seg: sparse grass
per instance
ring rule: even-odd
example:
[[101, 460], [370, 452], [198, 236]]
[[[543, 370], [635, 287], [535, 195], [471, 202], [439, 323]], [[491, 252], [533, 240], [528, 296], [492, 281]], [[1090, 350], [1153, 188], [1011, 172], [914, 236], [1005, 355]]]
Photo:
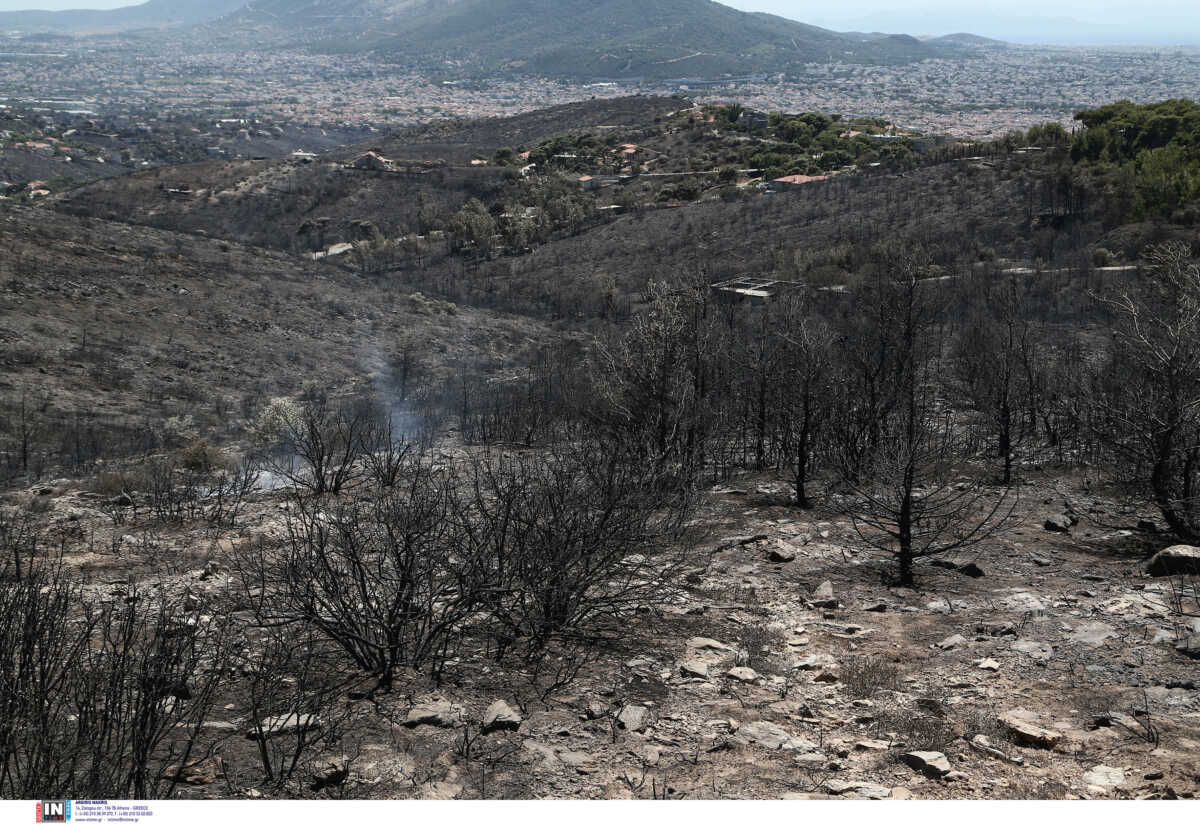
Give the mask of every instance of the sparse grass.
[[759, 625], [742, 627], [737, 639], [737, 646], [741, 652], [738, 663], [751, 668], [763, 675], [783, 674], [784, 668], [783, 662], [775, 654], [785, 648], [787, 637], [783, 630]]
[[897, 758], [905, 751], [920, 750], [945, 752], [956, 737], [946, 719], [925, 713], [915, 708], [903, 710], [885, 711], [878, 715], [872, 729], [876, 737], [885, 738], [889, 732], [895, 734], [901, 746], [892, 750], [891, 754]]
[[1059, 782], [1051, 780], [1039, 780], [1034, 777], [1017, 781], [1004, 791], [1001, 797], [1008, 800], [1063, 800], [1067, 795], [1067, 787]]
[[900, 685], [900, 668], [877, 656], [864, 656], [860, 655], [843, 660], [838, 671], [839, 678], [849, 696], [853, 698], [869, 698], [882, 690], [897, 690]]

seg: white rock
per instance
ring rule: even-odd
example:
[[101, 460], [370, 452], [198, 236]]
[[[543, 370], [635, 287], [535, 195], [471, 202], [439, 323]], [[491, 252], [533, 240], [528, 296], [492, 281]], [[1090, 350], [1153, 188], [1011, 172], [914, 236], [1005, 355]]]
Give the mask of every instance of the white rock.
[[1105, 765], [1099, 765], [1084, 773], [1083, 780], [1088, 785], [1103, 788], [1110, 788], [1117, 787], [1125, 782], [1125, 775], [1122, 770]]
[[743, 682], [748, 683], [756, 682], [760, 679], [760, 675], [753, 669], [749, 667], [736, 667], [731, 669], [726, 673], [727, 677]]
[[1049, 661], [1053, 655], [1053, 649], [1049, 644], [1031, 641], [1023, 640], [1012, 643], [1012, 649], [1017, 652], [1027, 655], [1035, 660], [1044, 661]]
[[935, 751], [913, 751], [904, 754], [903, 759], [909, 766], [924, 773], [930, 777], [938, 778], [951, 773], [951, 767], [946, 757], [943, 753]]
[[487, 733], [505, 730], [517, 730], [523, 721], [521, 715], [503, 700], [498, 700], [489, 706], [484, 716], [482, 724], [482, 732]]
[[634, 732], [640, 732], [651, 725], [651, 714], [647, 707], [640, 705], [626, 705], [616, 718], [621, 728]]

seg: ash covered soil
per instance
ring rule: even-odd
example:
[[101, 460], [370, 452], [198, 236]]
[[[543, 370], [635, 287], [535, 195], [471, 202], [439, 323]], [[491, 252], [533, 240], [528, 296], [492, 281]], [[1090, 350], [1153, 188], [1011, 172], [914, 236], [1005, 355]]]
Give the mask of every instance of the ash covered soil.
[[[706, 490], [699, 516], [709, 528], [690, 552], [689, 570], [660, 610], [632, 615], [618, 638], [597, 649], [577, 675], [546, 695], [546, 677], [465, 658], [451, 663], [438, 683], [418, 674], [400, 677], [391, 693], [348, 690], [337, 699], [340, 743], [306, 777], [309, 794], [350, 798], [671, 798], [710, 799], [1193, 798], [1200, 785], [1200, 620], [1172, 610], [1172, 594], [1183, 579], [1148, 575], [1145, 559], [1173, 541], [1148, 529], [1123, 528], [1116, 503], [1090, 495], [1070, 477], [1026, 482], [1021, 491], [1020, 524], [1000, 539], [919, 567], [918, 590], [888, 586], [886, 562], [864, 550], [850, 522], [829, 509], [801, 511], [787, 505], [787, 484], [755, 473]], [[132, 518], [118, 525], [105, 515], [101, 497], [82, 484], [60, 481], [34, 487], [20, 496], [39, 500], [68, 546], [67, 559], [98, 596], [120, 598], [131, 592], [190, 593], [196, 620], [238, 596], [232, 550], [279, 531], [290, 502], [284, 493], [257, 493], [237, 531], [168, 529]], [[205, 754], [178, 774], [183, 797], [253, 797], [260, 794], [241, 767], [253, 761], [257, 744], [248, 738], [245, 697], [232, 688], [205, 727]]]

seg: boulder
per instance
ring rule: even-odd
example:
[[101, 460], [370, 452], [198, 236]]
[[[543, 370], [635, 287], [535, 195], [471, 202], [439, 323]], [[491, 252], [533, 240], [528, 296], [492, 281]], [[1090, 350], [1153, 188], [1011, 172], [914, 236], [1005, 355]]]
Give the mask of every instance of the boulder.
[[811, 605], [818, 608], [835, 608], [839, 606], [839, 602], [835, 596], [831, 581], [823, 581], [814, 591], [810, 599]]
[[198, 786], [213, 784], [218, 780], [225, 777], [224, 762], [220, 756], [191, 761], [185, 765], [168, 768], [165, 773], [165, 777], [175, 782]]
[[888, 798], [891, 794], [891, 789], [880, 785], [862, 781], [845, 781], [837, 779], [832, 779], [825, 782], [824, 787], [833, 795], [866, 800], [880, 800]]
[[1200, 575], [1200, 547], [1184, 545], [1175, 545], [1162, 550], [1153, 556], [1147, 564], [1147, 572], [1151, 575], [1156, 577], [1185, 574], [1195, 574]]
[[944, 753], [933, 751], [913, 751], [905, 753], [902, 757], [906, 764], [932, 778], [941, 778], [951, 772], [951, 767]]
[[960, 634], [954, 634], [937, 643], [935, 646], [944, 651], [953, 649], [966, 643], [967, 639]]
[[1043, 528], [1047, 531], [1057, 533], [1069, 533], [1073, 525], [1072, 519], [1068, 516], [1064, 514], [1050, 516], [1044, 521]]
[[1026, 591], [1018, 591], [1001, 599], [1002, 606], [1011, 610], [1039, 615], [1045, 612], [1046, 604], [1034, 595]]
[[349, 776], [349, 766], [330, 763], [320, 775], [314, 777], [308, 788], [313, 792], [318, 792], [325, 789], [342, 785]]
[[1176, 646], [1176, 650], [1188, 657], [1196, 659], [1200, 659], [1200, 633], [1196, 633], [1182, 639]]
[[1045, 749], [1054, 749], [1062, 739], [1062, 734], [1039, 726], [1035, 723], [1031, 714], [1021, 711], [1010, 711], [1001, 715], [998, 720], [1009, 732], [1015, 741], [1023, 745]]
[[652, 722], [650, 710], [646, 706], [630, 704], [624, 707], [617, 717], [618, 725], [623, 729], [633, 732], [641, 732], [650, 726]]
[[573, 769], [580, 774], [586, 774], [594, 772], [593, 760], [590, 754], [580, 751], [560, 751], [556, 753], [557, 758], [565, 765]]
[[768, 560], [774, 563], [788, 563], [794, 561], [797, 556], [796, 552], [790, 545], [778, 540], [768, 554]]
[[260, 740], [285, 735], [293, 735], [309, 729], [319, 728], [320, 723], [316, 716], [309, 714], [293, 714], [273, 716], [262, 719], [261, 724], [251, 729], [246, 733], [246, 737], [251, 740]]
[[1094, 787], [1106, 790], [1119, 786], [1125, 782], [1125, 773], [1120, 769], [1101, 764], [1084, 773], [1083, 780], [1089, 787]]
[[1053, 655], [1053, 649], [1049, 644], [1027, 640], [1021, 640], [1013, 643], [1011, 648], [1015, 651], [1027, 655], [1035, 660], [1042, 661], [1049, 661]]
[[1077, 627], [1073, 633], [1069, 636], [1069, 640], [1090, 646], [1102, 646], [1107, 639], [1115, 637], [1116, 633], [1113, 627], [1100, 622], [1093, 621], [1085, 623]]
[[711, 638], [695, 637], [687, 641], [687, 645], [690, 650], [701, 651], [714, 651], [722, 653], [735, 653], [734, 648]]
[[756, 682], [760, 679], [760, 675], [753, 669], [749, 667], [735, 667], [726, 673], [727, 677], [746, 683], [752, 683]]
[[814, 743], [805, 739], [793, 736], [777, 724], [764, 721], [756, 721], [744, 724], [738, 729], [734, 736], [734, 740], [740, 743], [757, 745], [769, 750], [779, 750], [798, 753], [816, 753], [820, 748]]
[[452, 727], [459, 721], [459, 709], [448, 701], [442, 700], [415, 706], [407, 715], [404, 725], [409, 728], [413, 728], [424, 725], [443, 727]]
[[710, 638], [696, 637], [687, 641], [687, 650], [682, 659], [689, 661], [698, 661], [706, 664], [711, 667], [727, 668], [736, 664], [737, 650], [731, 646]]
[[523, 719], [520, 714], [503, 700], [497, 700], [489, 706], [483, 717], [482, 726], [482, 732], [486, 734], [499, 731], [513, 731], [519, 729]]

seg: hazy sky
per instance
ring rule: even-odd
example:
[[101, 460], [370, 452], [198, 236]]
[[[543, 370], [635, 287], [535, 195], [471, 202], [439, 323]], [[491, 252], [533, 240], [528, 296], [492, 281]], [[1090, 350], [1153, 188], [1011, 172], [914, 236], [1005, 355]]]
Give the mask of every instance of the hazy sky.
[[[722, 0], [727, 5], [750, 11], [764, 11], [836, 30], [872, 30], [936, 35], [961, 31], [1024, 42], [1121, 42], [1200, 44], [1200, 0], [971, 0], [909, 0], [901, 4], [891, 0]], [[26, 9], [107, 8], [133, 4], [133, 0], [0, 0], [0, 10]]]

